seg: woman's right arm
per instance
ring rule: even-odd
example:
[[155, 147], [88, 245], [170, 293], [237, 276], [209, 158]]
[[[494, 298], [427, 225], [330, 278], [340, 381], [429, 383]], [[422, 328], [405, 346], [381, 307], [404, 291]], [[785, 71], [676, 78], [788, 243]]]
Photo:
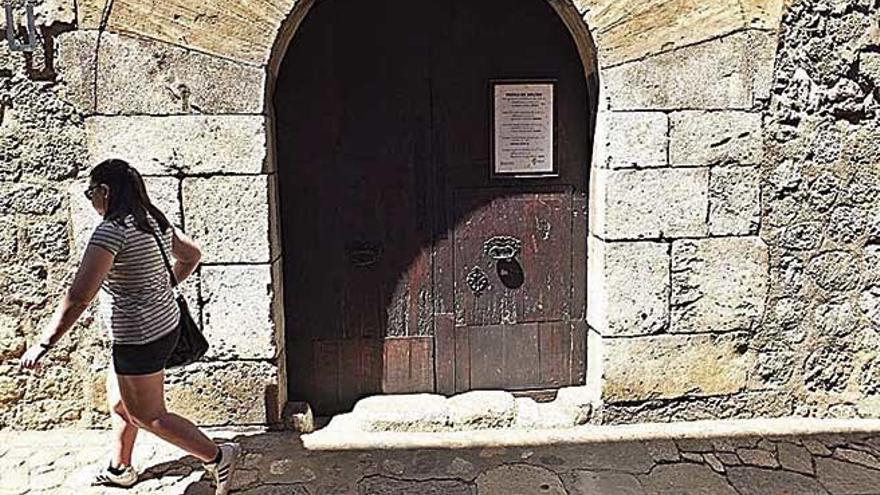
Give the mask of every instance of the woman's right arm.
[[173, 270], [175, 276], [179, 283], [182, 283], [186, 278], [190, 276], [199, 264], [201, 257], [201, 251], [198, 245], [192, 239], [182, 232], [177, 229], [173, 229], [172, 248], [172, 254], [175, 259]]

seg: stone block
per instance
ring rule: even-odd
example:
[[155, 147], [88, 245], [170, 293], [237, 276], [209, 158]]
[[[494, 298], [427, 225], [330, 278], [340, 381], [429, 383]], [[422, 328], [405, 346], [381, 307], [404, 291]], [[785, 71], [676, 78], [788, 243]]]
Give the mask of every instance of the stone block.
[[270, 269], [269, 265], [249, 265], [245, 266], [202, 266], [201, 271], [201, 290], [203, 305], [202, 311], [205, 335], [211, 346], [207, 355], [207, 359], [272, 359], [275, 355], [275, 343], [274, 326], [271, 316], [272, 291]]
[[277, 399], [277, 370], [274, 365], [264, 362], [228, 362], [202, 363], [171, 371], [166, 376], [166, 396], [169, 409], [188, 418], [199, 425], [262, 424], [277, 422], [278, 418], [272, 416], [277, 407], [272, 405]]
[[648, 474], [639, 477], [646, 493], [667, 495], [680, 494], [707, 495], [736, 495], [737, 493], [730, 485], [724, 476], [713, 471], [709, 466], [689, 463], [659, 465]]
[[[139, 0], [114, 0], [107, 28], [116, 31], [134, 32], [149, 37], [234, 59], [261, 65], [267, 62], [282, 25], [294, 6], [301, 4], [295, 0], [271, 0], [258, 3], [222, 0], [210, 2], [183, 0], [173, 0], [159, 6], [149, 4]], [[93, 4], [103, 0], [79, 0]]]
[[97, 96], [97, 112], [103, 114], [151, 114], [155, 115], [200, 113], [204, 114], [241, 113], [257, 114], [263, 112], [264, 71], [259, 67], [242, 64], [152, 40], [131, 38], [106, 32], [102, 36], [98, 55]]
[[97, 59], [96, 55], [98, 35], [98, 31], [88, 31], [78, 30], [60, 34], [55, 39], [55, 46], [54, 65], [57, 75], [57, 84], [53, 87], [60, 98], [73, 106], [80, 112], [84, 114], [91, 114], [95, 112], [95, 80]]
[[778, 26], [781, 15], [782, 0], [719, 0], [711, 2], [682, 3], [665, 0], [649, 0], [631, 3], [614, 0], [574, 0], [574, 4], [583, 12], [600, 51], [600, 57], [603, 66], [615, 65], [649, 55], [664, 52], [710, 40], [749, 27], [768, 29]]
[[100, 28], [102, 16], [111, 0], [77, 0], [77, 25], [82, 29], [96, 29]]
[[797, 494], [814, 494], [827, 493], [824, 487], [812, 477], [801, 474], [772, 469], [749, 467], [733, 467], [728, 470], [728, 479], [739, 494], [760, 495]]
[[598, 167], [609, 168], [644, 168], [664, 166], [667, 162], [669, 120], [666, 114], [659, 112], [605, 112], [598, 113], [594, 141], [594, 162]]
[[627, 473], [600, 471], [595, 472], [589, 471], [574, 471], [563, 478], [570, 489], [570, 494], [575, 495], [607, 494], [624, 495], [641, 495], [644, 491], [634, 475]]
[[[461, 480], [447, 479], [405, 480], [390, 476], [376, 475], [361, 478], [357, 483], [357, 493], [376, 495], [409, 494], [432, 495], [470, 495], [474, 493], [472, 485]], [[334, 488], [324, 493], [343, 493], [342, 488]], [[300, 495], [297, 491], [290, 492], [290, 488], [285, 488], [283, 493], [287, 494]], [[303, 494], [311, 493], [303, 490]], [[291, 485], [296, 489], [296, 485]]]
[[761, 211], [760, 196], [761, 192], [761, 177], [760, 170], [756, 167], [715, 167], [710, 169], [709, 186], [709, 233], [714, 236], [735, 235], [752, 235], [757, 234], [760, 223]]
[[182, 115], [178, 116], [130, 116], [94, 117], [86, 120], [86, 127], [90, 161], [95, 163], [108, 158], [121, 158], [132, 164], [144, 175], [194, 175], [220, 173], [227, 174], [258, 174], [263, 171], [266, 154], [266, 124], [264, 116], [232, 115], [216, 116]]
[[754, 75], [758, 61], [750, 51], [751, 39], [749, 32], [740, 32], [695, 45], [682, 48], [643, 59], [608, 68], [604, 72], [604, 87], [612, 110], [649, 110], [691, 108], [696, 109], [748, 109], [752, 107]]
[[17, 257], [19, 246], [19, 228], [12, 219], [14, 217], [0, 217], [0, 262], [8, 262]]
[[4, 360], [9, 360], [19, 357], [25, 352], [27, 345], [21, 326], [19, 318], [8, 314], [0, 313], [0, 359]]
[[269, 263], [268, 193], [266, 176], [216, 176], [208, 178], [186, 178], [183, 182], [183, 196], [184, 218], [188, 233], [202, 246], [203, 263], [229, 263], [244, 262]]
[[766, 245], [757, 237], [733, 237], [696, 240], [674, 241], [672, 247], [671, 333], [716, 332], [752, 329], [763, 313], [768, 284], [769, 257]]
[[764, 3], [768, 10], [774, 13], [771, 18], [776, 20], [776, 25], [772, 27], [773, 31], [749, 31], [749, 38], [750, 52], [752, 56], [753, 95], [756, 102], [769, 100], [774, 82], [774, 73], [779, 41], [778, 29], [780, 16], [775, 13], [782, 9], [781, 3], [786, 0], [745, 0], [743, 4], [747, 16], [749, 12], [748, 4], [755, 4]]
[[[38, 26], [49, 26], [58, 23], [73, 24], [76, 19], [76, 9], [75, 0], [43, 0], [35, 3], [34, 11], [35, 17], [35, 24]], [[23, 15], [23, 9], [17, 13]]]
[[74, 253], [77, 258], [81, 257], [84, 250], [93, 231], [102, 220], [101, 216], [92, 207], [91, 202], [84, 197], [83, 193], [87, 188], [89, 182], [87, 178], [72, 181], [68, 187], [67, 192], [68, 201], [70, 205], [70, 215], [72, 227]]
[[866, 493], [873, 493], [880, 482], [880, 471], [859, 465], [833, 459], [821, 457], [816, 457], [815, 461], [816, 479], [829, 491], [834, 494], [849, 495], [854, 495]]
[[546, 468], [521, 464], [503, 465], [486, 471], [480, 474], [475, 481], [478, 493], [493, 494], [538, 493], [550, 495], [565, 495], [569, 493], [563, 485], [561, 480], [557, 474]]
[[637, 401], [653, 399], [670, 399], [688, 396], [707, 396], [737, 393], [745, 388], [748, 375], [755, 361], [754, 352], [748, 351], [745, 336], [741, 334], [719, 335], [674, 335], [649, 337], [602, 339], [602, 362], [592, 364], [602, 369], [604, 381], [602, 396], [606, 403]]
[[16, 214], [35, 215], [48, 215], [56, 212], [63, 202], [64, 194], [54, 187], [40, 184], [24, 183], [0, 183], [0, 215]]
[[594, 169], [592, 176], [591, 190], [594, 199], [590, 211], [592, 232], [603, 239], [612, 240], [623, 240], [705, 236], [708, 231], [707, 221], [709, 172], [707, 168], [692, 169], [620, 170]]
[[145, 184], [150, 201], [160, 210], [173, 225], [180, 227], [183, 225], [182, 218], [182, 211], [180, 201], [180, 179], [173, 177], [144, 177]]
[[448, 406], [446, 398], [438, 395], [424, 394], [410, 394], [412, 395], [376, 396], [364, 398], [357, 402], [352, 412], [355, 427], [365, 431], [396, 431], [400, 432], [415, 431], [441, 431], [447, 429], [448, 415]]
[[591, 236], [588, 238], [589, 286], [588, 320], [591, 326], [604, 336], [629, 336], [654, 334], [667, 330], [669, 323], [670, 264], [669, 244], [654, 242], [604, 242]]
[[29, 256], [36, 257], [48, 261], [63, 261], [68, 258], [70, 242], [68, 225], [66, 223], [50, 222], [32, 222], [27, 227], [27, 244], [26, 248]]
[[500, 428], [512, 426], [516, 416], [516, 406], [515, 399], [511, 393], [503, 391], [473, 391], [451, 397], [448, 401], [449, 413], [449, 423], [453, 429], [465, 430], [487, 428]]
[[702, 166], [731, 163], [740, 164], [757, 164], [761, 162], [763, 155], [762, 124], [761, 114], [757, 113], [734, 111], [706, 112], [696, 111], [673, 112], [670, 119], [669, 148], [669, 161], [672, 166]]

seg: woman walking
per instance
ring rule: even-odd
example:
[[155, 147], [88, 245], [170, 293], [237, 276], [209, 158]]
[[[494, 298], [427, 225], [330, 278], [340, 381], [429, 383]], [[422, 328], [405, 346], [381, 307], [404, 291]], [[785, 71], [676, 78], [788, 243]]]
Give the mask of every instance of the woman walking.
[[199, 248], [190, 238], [173, 228], [163, 213], [150, 203], [142, 176], [125, 161], [113, 159], [102, 162], [92, 170], [86, 196], [103, 219], [92, 235], [74, 280], [37, 344], [28, 349], [20, 361], [23, 368], [32, 368], [74, 324], [103, 286], [110, 303], [101, 307], [112, 342], [112, 365], [107, 379], [108, 399], [113, 422], [115, 443], [111, 462], [95, 479], [96, 484], [129, 487], [137, 482], [137, 474], [131, 463], [132, 452], [139, 430], [144, 429], [204, 461], [206, 470], [214, 477], [217, 495], [228, 494], [232, 476], [241, 450], [239, 444], [227, 443], [218, 446], [187, 419], [166, 410], [164, 395], [165, 365], [178, 339], [180, 314], [162, 252], [170, 252], [175, 261], [172, 270], [177, 281], [183, 281], [197, 268], [201, 255]]

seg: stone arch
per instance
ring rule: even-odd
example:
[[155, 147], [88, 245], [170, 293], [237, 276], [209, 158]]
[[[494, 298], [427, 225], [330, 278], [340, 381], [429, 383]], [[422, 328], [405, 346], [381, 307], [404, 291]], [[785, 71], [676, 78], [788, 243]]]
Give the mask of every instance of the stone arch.
[[[587, 91], [589, 104], [585, 110], [588, 117], [586, 127], [590, 130], [583, 137], [587, 146], [587, 157], [592, 146], [592, 137], [598, 100], [598, 74], [597, 55], [594, 42], [584, 19], [570, 0], [541, 0], [551, 7], [567, 30], [580, 62]], [[267, 126], [268, 146], [271, 151], [268, 163], [268, 173], [278, 175], [279, 169], [274, 154], [276, 147], [274, 133], [275, 109], [272, 103], [275, 92], [275, 85], [289, 46], [296, 36], [299, 27], [315, 4], [315, 0], [301, 0], [296, 3], [285, 21], [278, 30], [278, 35], [266, 63], [266, 76], [265, 111], [269, 118]], [[273, 239], [281, 239], [281, 226], [276, 214], [275, 220], [270, 223], [271, 235]], [[276, 337], [281, 339], [285, 332], [282, 315], [274, 315], [278, 330]], [[273, 280], [275, 294], [282, 293], [283, 276]], [[276, 211], [280, 206], [277, 188], [273, 193], [271, 210]], [[279, 373], [286, 372], [280, 367], [283, 360], [279, 358]], [[590, 168], [589, 158], [582, 166]], [[276, 307], [276, 311], [280, 311], [280, 307]]]

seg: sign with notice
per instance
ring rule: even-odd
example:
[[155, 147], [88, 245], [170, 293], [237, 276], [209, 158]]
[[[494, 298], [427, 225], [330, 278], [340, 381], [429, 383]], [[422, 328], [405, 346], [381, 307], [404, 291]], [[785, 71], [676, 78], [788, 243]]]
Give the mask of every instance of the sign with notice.
[[518, 82], [492, 81], [491, 87], [493, 104], [492, 137], [493, 163], [493, 176], [556, 176], [554, 126], [554, 81]]

